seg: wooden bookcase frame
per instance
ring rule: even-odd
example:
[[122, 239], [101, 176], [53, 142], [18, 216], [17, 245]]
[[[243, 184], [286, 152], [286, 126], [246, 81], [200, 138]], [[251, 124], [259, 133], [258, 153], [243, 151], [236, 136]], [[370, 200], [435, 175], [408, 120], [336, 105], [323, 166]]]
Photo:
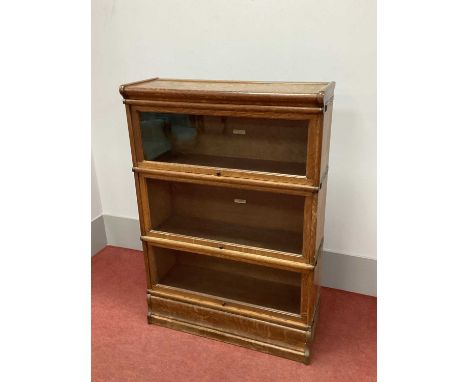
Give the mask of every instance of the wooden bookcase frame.
[[[319, 311], [320, 277], [331, 121], [334, 83], [276, 83], [153, 79], [125, 85], [120, 88], [126, 108], [141, 230], [147, 276], [148, 322], [232, 343], [295, 360], [308, 363], [310, 358], [310, 347]], [[305, 176], [160, 162], [144, 160], [139, 116], [141, 112], [175, 113], [214, 116], [307, 120], [307, 156]], [[153, 228], [148, 190], [148, 181], [159, 181], [257, 191], [287, 195], [304, 197], [302, 255], [272, 249], [167, 232]], [[263, 277], [271, 278], [273, 274], [290, 275], [298, 282], [297, 288], [300, 294], [298, 311], [275, 309], [262, 305], [256, 297], [247, 295], [243, 298], [231, 299], [231, 291], [209, 279], [217, 280], [217, 269], [225, 270], [226, 279], [235, 280], [237, 269], [249, 271], [249, 265], [259, 273], [251, 278], [240, 276], [239, 280], [248, 284], [257, 285], [257, 289], [282, 288], [282, 278], [271, 285], [271, 280], [261, 281]], [[190, 275], [197, 270], [207, 278], [204, 288], [214, 293], [190, 290], [190, 286], [205, 290], [182, 275]], [[157, 276], [162, 270], [170, 272], [166, 278]], [[205, 268], [192, 265], [198, 260]], [[274, 296], [270, 296], [270, 305], [274, 305]], [[266, 88], [270, 93], [262, 93]]]

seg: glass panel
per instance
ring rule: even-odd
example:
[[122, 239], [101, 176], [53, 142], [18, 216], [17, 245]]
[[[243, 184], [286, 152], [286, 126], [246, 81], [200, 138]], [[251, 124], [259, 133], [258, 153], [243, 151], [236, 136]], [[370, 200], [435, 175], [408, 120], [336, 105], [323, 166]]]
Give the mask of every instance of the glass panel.
[[227, 188], [186, 183], [147, 179], [148, 196], [150, 205], [152, 229], [177, 234], [286, 252], [302, 255], [304, 196], [289, 195], [232, 188]]
[[152, 271], [152, 280], [160, 284], [217, 297], [251, 304], [297, 314], [300, 313], [300, 293], [301, 277], [299, 273], [271, 268], [229, 260], [195, 254], [188, 252], [150, 246], [149, 254], [152, 258], [151, 263], [155, 264], [156, 269]]
[[144, 160], [194, 165], [277, 173], [305, 176], [307, 151], [307, 140], [308, 120], [287, 120], [252, 118], [223, 117], [147, 112], [140, 112], [140, 122], [144, 156]]

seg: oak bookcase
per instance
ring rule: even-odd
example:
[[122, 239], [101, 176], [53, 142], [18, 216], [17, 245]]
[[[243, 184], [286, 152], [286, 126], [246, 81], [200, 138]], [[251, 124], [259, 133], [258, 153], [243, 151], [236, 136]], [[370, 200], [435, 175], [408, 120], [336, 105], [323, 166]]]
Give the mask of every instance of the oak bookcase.
[[318, 317], [320, 275], [334, 82], [308, 83], [209, 81], [156, 78], [120, 86], [127, 115], [147, 278], [148, 322], [242, 346], [306, 363], [310, 361], [310, 347]]

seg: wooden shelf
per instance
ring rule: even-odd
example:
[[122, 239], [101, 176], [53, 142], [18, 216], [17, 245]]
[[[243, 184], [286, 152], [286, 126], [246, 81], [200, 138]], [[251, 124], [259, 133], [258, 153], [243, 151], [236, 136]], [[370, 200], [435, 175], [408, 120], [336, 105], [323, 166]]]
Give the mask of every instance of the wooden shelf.
[[173, 216], [158, 228], [157, 231], [181, 235], [243, 245], [267, 249], [300, 255], [302, 251], [302, 234], [298, 232], [270, 229], [260, 226], [254, 229], [241, 225], [229, 223], [221, 223], [218, 221], [191, 217], [177, 216]]
[[197, 154], [181, 154], [167, 153], [152, 160], [161, 162], [214, 167], [235, 169], [271, 173], [305, 176], [305, 163], [283, 162], [268, 160], [228, 157]]
[[184, 264], [176, 264], [166, 275], [160, 282], [161, 284], [193, 292], [206, 294], [212, 296], [273, 309], [290, 313], [299, 314], [300, 310], [300, 287], [272, 281], [264, 280], [225, 271], [221, 271]]

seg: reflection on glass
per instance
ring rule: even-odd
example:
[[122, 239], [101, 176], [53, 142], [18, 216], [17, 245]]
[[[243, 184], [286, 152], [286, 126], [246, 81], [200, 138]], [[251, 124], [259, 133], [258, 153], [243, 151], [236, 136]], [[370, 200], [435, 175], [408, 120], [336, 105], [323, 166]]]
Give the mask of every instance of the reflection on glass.
[[305, 170], [307, 151], [307, 131], [308, 121], [302, 120], [286, 120], [208, 116], [147, 112], [140, 112], [141, 133], [145, 160], [204, 166], [219, 167], [268, 172], [301, 175], [305, 175]]

